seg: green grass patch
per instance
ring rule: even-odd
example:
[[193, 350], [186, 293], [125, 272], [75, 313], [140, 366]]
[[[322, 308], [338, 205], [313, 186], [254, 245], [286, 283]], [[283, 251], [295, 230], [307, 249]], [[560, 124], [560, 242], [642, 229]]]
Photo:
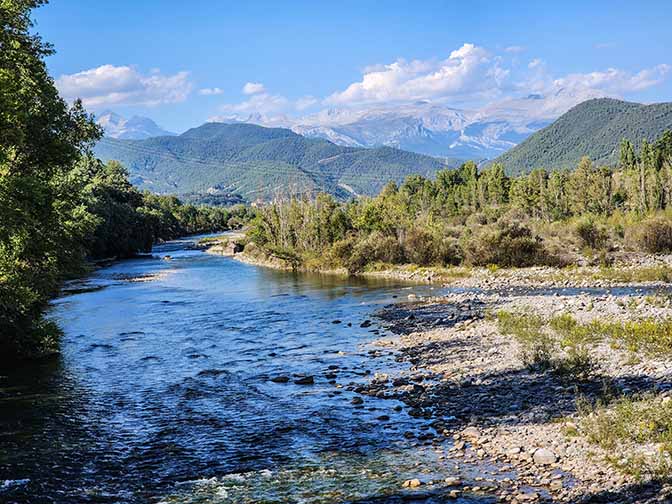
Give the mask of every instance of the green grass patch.
[[646, 394], [635, 397], [623, 397], [608, 403], [601, 401], [593, 405], [584, 400], [578, 403], [579, 412], [582, 416], [579, 425], [579, 432], [586, 437], [588, 441], [608, 451], [607, 460], [615, 467], [626, 473], [639, 477], [647, 476], [668, 477], [672, 475], [672, 399], [654, 394]]
[[624, 283], [653, 282], [672, 282], [672, 268], [668, 266], [650, 266], [652, 267], [633, 268], [635, 269], [612, 267], [604, 267], [592, 276], [597, 280], [605, 280], [613, 282]]

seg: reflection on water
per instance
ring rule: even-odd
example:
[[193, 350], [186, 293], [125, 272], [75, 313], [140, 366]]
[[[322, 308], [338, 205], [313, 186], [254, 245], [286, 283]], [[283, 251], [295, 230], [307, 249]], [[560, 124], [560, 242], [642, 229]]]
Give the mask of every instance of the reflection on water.
[[[393, 409], [395, 402], [367, 398], [362, 406], [351, 405], [352, 394], [345, 387], [394, 364], [393, 358], [369, 358], [365, 345], [379, 332], [375, 325], [363, 328], [359, 325], [378, 307], [411, 292], [431, 292], [429, 287], [402, 288], [391, 283], [356, 281], [316, 275], [298, 275], [257, 268], [187, 248], [188, 241], [158, 247], [153, 257], [121, 262], [99, 271], [88, 280], [71, 285], [66, 295], [54, 302], [51, 315], [65, 331], [61, 356], [55, 361], [4, 372], [0, 385], [0, 497], [11, 502], [179, 502], [217, 493], [219, 502], [245, 502], [228, 479], [247, 474], [242, 490], [259, 501], [284, 502], [309, 478], [328, 499], [321, 503], [386, 494], [392, 477], [396, 488], [400, 475], [389, 476], [384, 467], [409, 465], [405, 431], [428, 427]], [[314, 376], [314, 386], [292, 383], [298, 376]], [[281, 375], [290, 379], [288, 383], [272, 382]], [[323, 477], [334, 472], [345, 479]], [[367, 476], [366, 471], [387, 477]]]

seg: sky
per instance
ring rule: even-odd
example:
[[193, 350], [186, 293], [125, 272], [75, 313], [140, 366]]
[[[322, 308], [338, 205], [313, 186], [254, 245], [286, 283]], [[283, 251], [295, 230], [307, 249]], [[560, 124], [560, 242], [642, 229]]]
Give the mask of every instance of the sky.
[[421, 101], [472, 110], [531, 94], [553, 96], [559, 89], [571, 90], [573, 97], [612, 96], [640, 102], [672, 101], [672, 1], [567, 1], [561, 2], [396, 0], [283, 1], [141, 0], [54, 0], [34, 12], [35, 30], [58, 51], [47, 62], [61, 94], [69, 101], [79, 96], [94, 114], [110, 109], [125, 116], [148, 116], [170, 131], [181, 132], [204, 122], [259, 113], [267, 117], [299, 118], [330, 109], [364, 110], [374, 107], [389, 107]]

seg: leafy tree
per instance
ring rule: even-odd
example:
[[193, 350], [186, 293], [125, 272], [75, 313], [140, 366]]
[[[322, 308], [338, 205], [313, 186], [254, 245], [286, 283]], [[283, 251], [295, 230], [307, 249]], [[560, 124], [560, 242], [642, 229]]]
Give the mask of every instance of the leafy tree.
[[77, 101], [71, 108], [61, 99], [45, 67], [44, 58], [53, 52], [51, 47], [31, 32], [30, 10], [43, 4], [41, 0], [3, 0], [0, 6], [0, 193], [0, 345], [0, 355], [35, 354], [53, 350], [55, 330], [40, 318], [48, 297], [56, 290], [61, 275], [77, 263], [83, 253], [83, 238], [95, 224], [82, 199], [81, 171], [77, 168], [82, 152], [87, 152], [101, 133]]

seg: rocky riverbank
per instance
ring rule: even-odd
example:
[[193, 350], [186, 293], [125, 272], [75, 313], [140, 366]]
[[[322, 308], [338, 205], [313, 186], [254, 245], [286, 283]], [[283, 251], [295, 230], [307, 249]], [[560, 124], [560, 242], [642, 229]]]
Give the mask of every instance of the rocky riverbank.
[[[508, 290], [455, 293], [429, 300], [415, 300], [386, 308], [380, 314], [382, 321], [396, 336], [378, 340], [376, 346], [396, 350], [399, 359], [411, 364], [407, 373], [397, 376], [377, 376], [363, 392], [370, 395], [400, 399], [407, 404], [409, 414], [431, 420], [436, 432], [435, 441], [451, 444], [446, 460], [458, 466], [485, 465], [494, 469], [484, 474], [481, 482], [454, 482], [456, 488], [467, 485], [466, 490], [493, 493], [505, 502], [547, 501], [552, 502], [671, 502], [672, 489], [667, 478], [657, 474], [633, 474], [618, 469], [613, 457], [649, 456], [656, 447], [634, 445], [624, 453], [606, 450], [592, 442], [583, 432], [584, 413], [580, 407], [581, 402], [604, 400], [606, 388], [613, 397], [633, 397], [644, 392], [656, 394], [656, 400], [670, 401], [672, 384], [672, 361], [668, 355], [637, 352], [618, 347], [610, 340], [596, 341], [590, 345], [590, 357], [598, 365], [589, 378], [575, 379], [546, 370], [532, 369], [521, 360], [521, 343], [510, 335], [503, 334], [493, 314], [499, 311], [527, 314], [544, 320], [570, 313], [578, 325], [607, 320], [620, 323], [647, 318], [662, 320], [672, 317], [672, 303], [667, 295], [652, 293], [643, 288], [622, 289], [615, 293], [603, 289], [569, 293], [565, 287], [527, 292]], [[516, 477], [502, 478], [501, 472], [515, 472]], [[428, 483], [419, 479], [411, 484], [419, 486]]]

